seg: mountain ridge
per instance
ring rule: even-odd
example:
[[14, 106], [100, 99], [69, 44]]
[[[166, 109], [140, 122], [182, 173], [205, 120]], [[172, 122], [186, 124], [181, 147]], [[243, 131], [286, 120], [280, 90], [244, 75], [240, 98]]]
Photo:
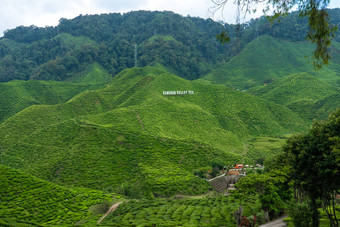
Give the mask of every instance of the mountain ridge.
[[[116, 13], [96, 15], [81, 15], [72, 19], [62, 18], [58, 26], [41, 28], [34, 26], [27, 27], [21, 26], [7, 31], [0, 39], [0, 81], [8, 81], [14, 79], [22, 79], [27, 80], [27, 78], [64, 80], [84, 70], [86, 65], [96, 62], [100, 63], [110, 74], [114, 75], [125, 69], [135, 66], [136, 60], [134, 55], [136, 47], [137, 53], [137, 66], [142, 66], [162, 64], [181, 77], [192, 80], [197, 79], [206, 74], [221, 64], [228, 62], [234, 57], [240, 54], [244, 47], [254, 41], [254, 34], [269, 35], [277, 39], [289, 41], [288, 44], [302, 42], [308, 31], [305, 19], [299, 17], [297, 12], [290, 13], [287, 17], [281, 18], [280, 23], [275, 20], [272, 24], [264, 17], [254, 19], [242, 25], [238, 33], [235, 25], [221, 24], [210, 19], [204, 19], [193, 17], [184, 17], [169, 11], [161, 12], [137, 11], [123, 14]], [[216, 40], [216, 35], [225, 30], [229, 32], [231, 39], [230, 43], [223, 45]], [[340, 20], [338, 13], [340, 9], [333, 9], [329, 11], [333, 23], [337, 24]], [[339, 31], [335, 35], [334, 42], [340, 42]], [[337, 64], [328, 73], [335, 71], [339, 72]], [[312, 56], [311, 48], [307, 50], [307, 55]], [[334, 81], [334, 75], [329, 78]], [[327, 77], [327, 72], [322, 75]], [[140, 24], [134, 22], [139, 20]]]

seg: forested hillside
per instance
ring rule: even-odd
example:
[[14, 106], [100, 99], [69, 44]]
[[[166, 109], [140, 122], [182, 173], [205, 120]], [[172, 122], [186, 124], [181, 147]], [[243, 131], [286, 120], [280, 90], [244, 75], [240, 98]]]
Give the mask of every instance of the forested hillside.
[[[297, 13], [292, 13], [273, 24], [264, 17], [242, 24], [238, 31], [235, 25], [222, 24], [209, 20], [192, 17], [184, 17], [171, 12], [159, 12], [139, 11], [122, 14], [81, 15], [73, 19], [61, 18], [58, 26], [41, 28], [33, 26], [28, 27], [20, 26], [14, 29], [6, 31], [4, 35], [0, 40], [0, 81], [37, 79], [44, 80], [67, 80], [81, 72], [90, 64], [97, 62], [113, 75], [128, 67], [161, 64], [180, 77], [191, 79], [196, 79], [239, 54], [247, 44], [253, 41], [259, 36], [268, 35], [277, 39], [294, 42], [288, 45], [300, 45], [294, 43], [303, 41], [308, 29], [304, 19], [299, 18]], [[302, 68], [309, 72], [313, 70], [312, 66], [301, 59], [305, 55], [311, 56], [311, 48], [306, 48], [291, 60], [298, 60], [297, 71], [293, 69], [288, 71], [301, 72]], [[231, 43], [223, 45], [217, 41], [215, 36], [223, 30], [227, 30], [231, 38]], [[336, 24], [340, 22], [339, 15], [339, 9], [330, 10], [332, 22]], [[288, 63], [283, 63], [283, 67], [271, 68], [272, 71], [278, 70], [280, 75], [289, 67]], [[253, 58], [258, 55], [262, 55], [263, 50], [255, 50], [247, 58]], [[274, 72], [274, 76], [265, 74], [258, 83], [262, 83], [264, 79], [272, 79], [278, 74]], [[333, 50], [334, 60], [339, 54], [339, 49], [337, 44]], [[337, 65], [331, 69], [339, 73], [339, 66]], [[253, 84], [248, 77], [246, 87]], [[338, 32], [334, 40], [340, 41]], [[218, 82], [225, 79], [213, 79]], [[288, 48], [287, 53], [291, 52]]]
[[138, 53], [138, 66], [142, 66], [159, 63], [164, 65], [185, 78], [194, 79], [208, 70], [211, 65], [216, 63], [228, 56], [228, 46], [223, 47], [216, 39], [214, 35], [223, 29], [222, 25], [210, 20], [205, 20], [198, 18], [183, 17], [171, 12], [156, 12], [140, 11], [123, 14], [82, 15], [70, 20], [61, 18], [59, 26], [55, 27], [38, 28], [33, 26], [29, 27], [20, 27], [7, 31], [0, 41], [0, 81], [7, 81], [13, 79], [44, 79], [65, 80], [78, 72], [82, 71], [85, 66], [96, 61], [105, 67], [112, 75], [126, 68], [132, 67], [135, 63], [134, 54], [134, 45], [137, 45]]

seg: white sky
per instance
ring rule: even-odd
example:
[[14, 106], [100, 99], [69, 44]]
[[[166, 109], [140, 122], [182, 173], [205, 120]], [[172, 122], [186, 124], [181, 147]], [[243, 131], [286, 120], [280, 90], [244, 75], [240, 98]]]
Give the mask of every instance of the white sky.
[[[41, 27], [48, 26], [56, 26], [58, 23], [60, 18], [66, 18], [70, 19], [82, 14], [95, 14], [121, 12], [127, 12], [137, 10], [157, 10], [161, 11], [166, 10], [175, 12], [185, 16], [189, 15], [205, 18], [211, 18], [215, 20], [222, 20], [228, 23], [235, 23], [236, 13], [236, 6], [233, 4], [234, 0], [229, 0], [230, 2], [224, 10], [223, 18], [220, 13], [213, 15], [209, 10], [213, 5], [210, 0], [0, 0], [0, 37], [3, 36], [3, 31], [14, 28], [21, 25], [27, 26], [34, 25]], [[340, 0], [331, 0], [330, 8], [340, 8]], [[261, 16], [261, 7], [260, 7], [255, 15], [250, 15], [253, 17], [257, 17]]]

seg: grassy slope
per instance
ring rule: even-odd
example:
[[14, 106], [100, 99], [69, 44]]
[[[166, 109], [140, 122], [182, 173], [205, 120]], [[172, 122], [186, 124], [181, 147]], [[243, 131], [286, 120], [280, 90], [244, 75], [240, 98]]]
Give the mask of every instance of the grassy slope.
[[81, 74], [75, 79], [74, 79], [76, 83], [49, 81], [38, 81], [34, 80], [26, 81], [19, 81], [17, 80], [4, 83], [0, 83], [0, 123], [9, 117], [18, 112], [32, 105], [54, 104], [63, 103], [67, 101], [76, 95], [86, 90], [90, 90], [102, 88], [113, 78], [97, 63], [91, 65]]
[[[32, 106], [11, 117], [0, 126], [0, 135], [5, 151], [4, 159], [6, 164], [22, 169], [46, 179], [64, 184], [83, 186], [100, 189], [119, 186], [122, 182], [135, 178], [159, 194], [188, 193], [198, 193], [207, 190], [208, 186], [193, 176], [193, 169], [210, 165], [212, 160], [217, 158], [224, 161], [239, 160], [241, 156], [229, 153], [241, 149], [242, 145], [238, 138], [253, 135], [279, 135], [302, 129], [305, 125], [301, 119], [288, 109], [248, 94], [232, 90], [225, 87], [198, 82], [190, 82], [158, 69], [147, 67], [127, 70], [116, 76], [110, 86], [98, 91], [88, 91], [78, 95], [66, 103], [50, 106]], [[196, 94], [183, 96], [162, 96], [162, 90], [193, 90]]]
[[89, 219], [97, 220], [100, 216], [89, 211], [90, 206], [102, 203], [104, 200], [111, 201], [115, 199], [110, 195], [97, 191], [86, 189], [69, 189], [26, 174], [21, 171], [0, 165], [0, 225], [3, 226], [35, 226], [56, 225], [60, 226], [69, 225], [73, 225], [80, 221], [89, 221]]
[[295, 74], [283, 78], [267, 85], [251, 90], [252, 93], [266, 99], [285, 106], [291, 109], [305, 119], [311, 120], [314, 118], [318, 119], [327, 117], [329, 113], [333, 111], [336, 107], [340, 106], [340, 90], [337, 88], [319, 80], [312, 76], [305, 73], [301, 73], [299, 74]]
[[[306, 42], [296, 43], [276, 39], [268, 35], [264, 35], [246, 45], [240, 54], [236, 56], [230, 61], [219, 68], [204, 76], [204, 79], [217, 83], [227, 84], [242, 89], [262, 84], [267, 80], [277, 79], [294, 73], [302, 72], [306, 72], [333, 85], [339, 86], [340, 84], [339, 74], [340, 64], [337, 60], [334, 60], [329, 67], [325, 67], [322, 70], [315, 72], [313, 66], [310, 61], [311, 59], [305, 56], [311, 56], [312, 54], [313, 47]], [[335, 59], [340, 50], [339, 44], [334, 41], [333, 48], [333, 55]]]

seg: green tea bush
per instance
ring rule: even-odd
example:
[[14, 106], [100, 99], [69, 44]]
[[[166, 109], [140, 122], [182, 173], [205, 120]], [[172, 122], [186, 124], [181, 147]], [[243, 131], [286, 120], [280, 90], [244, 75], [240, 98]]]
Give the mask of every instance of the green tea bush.
[[38, 225], [72, 225], [80, 221], [96, 217], [97, 213], [91, 213], [89, 209], [92, 206], [98, 204], [106, 204], [106, 209], [109, 202], [113, 200], [112, 195], [107, 194], [97, 191], [79, 188], [71, 189], [60, 186], [54, 184], [28, 175], [20, 171], [16, 170], [0, 165], [0, 208], [0, 220], [5, 220], [10, 219], [18, 223], [35, 223]]

